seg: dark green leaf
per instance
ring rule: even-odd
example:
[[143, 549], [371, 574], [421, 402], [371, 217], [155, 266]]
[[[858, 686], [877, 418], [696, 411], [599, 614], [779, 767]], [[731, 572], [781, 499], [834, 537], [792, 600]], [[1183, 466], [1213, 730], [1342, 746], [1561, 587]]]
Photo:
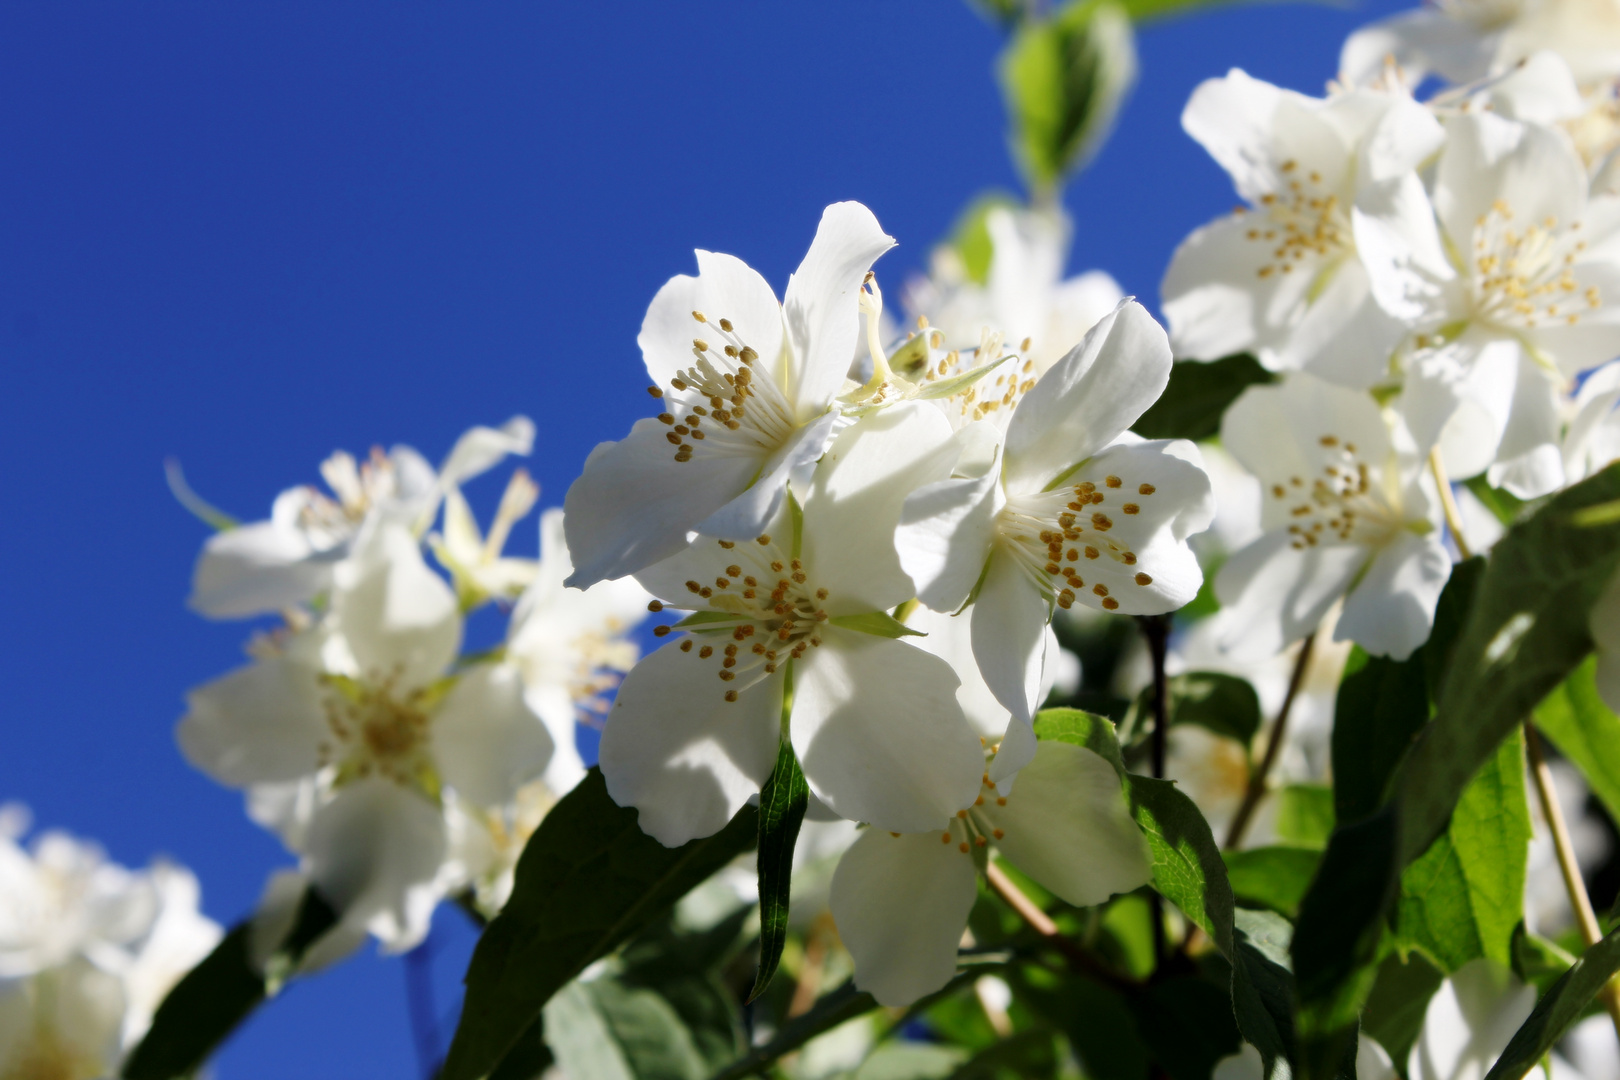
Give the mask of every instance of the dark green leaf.
[[1284, 787], [1277, 792], [1278, 806], [1275, 826], [1278, 837], [1284, 844], [1321, 851], [1325, 848], [1336, 820], [1333, 790], [1323, 785], [1297, 784]]
[[1318, 849], [1283, 846], [1270, 846], [1237, 851], [1225, 851], [1223, 855], [1236, 901], [1247, 906], [1267, 908], [1292, 918], [1297, 917], [1299, 906], [1323, 853]]
[[1379, 966], [1374, 984], [1361, 1017], [1361, 1031], [1381, 1044], [1396, 1063], [1405, 1063], [1421, 1029], [1429, 1002], [1443, 981], [1445, 975], [1416, 952], [1405, 958], [1392, 952]]
[[1136, 53], [1129, 20], [1117, 4], [1103, 0], [1073, 0], [1047, 18], [1027, 20], [1020, 26], [999, 60], [1000, 79], [1010, 121], [1013, 154], [1032, 189], [1045, 194], [1057, 190], [1067, 175], [1081, 167], [1103, 142], [1136, 75]]
[[1539, 730], [1554, 742], [1561, 753], [1578, 767], [1595, 794], [1615, 820], [1620, 820], [1620, 718], [1610, 711], [1598, 695], [1594, 680], [1596, 661], [1593, 656], [1585, 661], [1535, 709], [1535, 719]]
[[997, 1080], [1004, 1077], [1017, 1077], [1037, 1080], [1051, 1075], [1058, 1058], [1051, 1030], [1038, 1028], [1020, 1031], [980, 1051], [950, 1074], [949, 1080]]
[[1484, 1080], [1518, 1080], [1545, 1056], [1620, 968], [1620, 931], [1616, 931], [1589, 947], [1574, 964], [1544, 995]]
[[640, 832], [633, 809], [619, 807], [608, 795], [599, 770], [594, 770], [552, 809], [528, 844], [518, 864], [512, 897], [477, 944], [466, 978], [467, 994], [461, 1020], [442, 1074], [445, 1080], [474, 1080], [494, 1069], [551, 996], [589, 964], [619, 945], [656, 914], [756, 842], [758, 812], [747, 806], [719, 833], [670, 850]]
[[755, 981], [746, 1001], [752, 1002], [767, 988], [776, 970], [787, 938], [793, 854], [795, 843], [808, 805], [809, 789], [790, 740], [783, 738], [780, 744], [778, 760], [761, 792], [757, 857], [760, 929], [759, 958]]
[[1152, 886], [1201, 927], [1232, 964], [1232, 1002], [1239, 1030], [1261, 1053], [1268, 1078], [1279, 1061], [1286, 1063], [1292, 1051], [1291, 990], [1286, 970], [1266, 959], [1245, 937], [1240, 938], [1234, 928], [1235, 905], [1224, 862], [1209, 826], [1190, 799], [1169, 782], [1132, 775], [1128, 777], [1128, 792], [1133, 815], [1147, 837], [1153, 862]]
[[1137, 1030], [1134, 1015], [1122, 992], [1086, 979], [1056, 977], [1041, 969], [1017, 969], [1008, 976], [1016, 1000], [1065, 1033], [1082, 1066], [1084, 1075], [1092, 1080], [1147, 1080], [1150, 1063], [1148, 1050]]
[[291, 928], [262, 970], [254, 963], [252, 941], [254, 927], [251, 919], [235, 926], [212, 951], [171, 990], [156, 1012], [151, 1028], [126, 1061], [122, 1073], [126, 1080], [163, 1080], [195, 1074], [212, 1052], [260, 1003], [275, 993], [290, 972], [295, 971], [306, 950], [337, 923], [337, 913], [310, 887], [301, 896]]
[[1219, 1059], [1238, 1052], [1242, 1040], [1233, 1018], [1233, 1007], [1227, 990], [1198, 976], [1181, 976], [1155, 982], [1131, 1001], [1138, 1032], [1145, 1036], [1154, 1060], [1172, 1080], [1207, 1080]]
[[489, 1076], [489, 1080], [539, 1080], [556, 1061], [550, 1048], [544, 1041], [543, 1020], [537, 1019], [520, 1037], [501, 1063]]
[[[1190, 672], [1168, 679], [1170, 725], [1194, 724], [1236, 741], [1247, 748], [1262, 721], [1258, 694], [1247, 680], [1229, 674], [1216, 672]], [[1126, 736], [1127, 743], [1146, 735], [1150, 729], [1153, 713], [1152, 686], [1138, 695], [1123, 726], [1132, 734]]]
[[1243, 391], [1252, 385], [1274, 382], [1277, 376], [1263, 368], [1255, 358], [1246, 353], [1214, 360], [1191, 359], [1175, 362], [1165, 393], [1136, 421], [1131, 430], [1148, 439], [1183, 438], [1198, 440], [1218, 435], [1222, 415]]

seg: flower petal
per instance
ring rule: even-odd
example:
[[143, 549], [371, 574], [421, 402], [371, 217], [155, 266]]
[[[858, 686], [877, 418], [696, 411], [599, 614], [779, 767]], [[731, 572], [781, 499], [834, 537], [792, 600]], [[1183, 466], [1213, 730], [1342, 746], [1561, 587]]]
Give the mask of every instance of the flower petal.
[[1016, 789], [1002, 801], [988, 802], [974, 811], [1002, 833], [993, 840], [1004, 856], [1039, 884], [1071, 904], [1085, 908], [1148, 883], [1153, 873], [1147, 842], [1130, 815], [1119, 776], [1105, 759], [1089, 750], [1064, 742], [1041, 741], [1032, 761], [1019, 772]]
[[738, 496], [694, 526], [695, 531], [713, 537], [741, 541], [750, 540], [766, 532], [768, 524], [781, 508], [790, 477], [799, 469], [812, 464], [827, 451], [839, 416], [837, 410], [830, 410], [796, 430], [785, 445], [776, 451], [764, 465], [759, 476]]
[[921, 485], [946, 478], [958, 453], [949, 422], [941, 411], [923, 402], [906, 402], [865, 418], [840, 434], [827, 451], [804, 498], [801, 558], [817, 585], [830, 591], [825, 606], [830, 615], [861, 614], [891, 608], [915, 595], [915, 587], [903, 569], [896, 548], [896, 530], [906, 498]]
[[313, 549], [306, 534], [296, 526], [297, 517], [313, 498], [311, 489], [303, 487], [286, 490], [277, 498], [272, 518], [216, 533], [206, 542], [195, 567], [188, 607], [209, 618], [238, 618], [301, 605], [328, 586], [333, 562]]
[[535, 429], [533, 422], [525, 416], [517, 415], [498, 428], [475, 426], [460, 437], [438, 471], [438, 481], [441, 490], [456, 486], [492, 468], [508, 455], [527, 455], [531, 452]]
[[784, 676], [777, 674], [740, 693], [737, 702], [724, 701], [725, 684], [717, 678], [719, 663], [700, 660], [695, 649], [685, 654], [674, 641], [643, 659], [623, 680], [603, 732], [599, 759], [610, 796], [620, 805], [638, 808], [641, 829], [669, 848], [718, 831], [761, 787], [775, 765], [779, 741]]
[[707, 338], [703, 324], [696, 321], [693, 312], [701, 312], [712, 325], [726, 318], [733, 326], [733, 333], [767, 362], [773, 362], [781, 351], [783, 334], [781, 308], [770, 286], [761, 275], [735, 256], [697, 250], [698, 276], [677, 275], [660, 288], [649, 306], [637, 339], [649, 375], [656, 385], [667, 388], [679, 372], [694, 365], [693, 340]]
[[1451, 560], [1435, 532], [1422, 536], [1406, 533], [1381, 549], [1348, 595], [1335, 629], [1334, 640], [1355, 642], [1372, 655], [1386, 655], [1398, 661], [1404, 660], [1429, 637], [1438, 598], [1450, 574]]
[[1347, 590], [1369, 559], [1367, 549], [1357, 544], [1293, 548], [1293, 538], [1279, 529], [1267, 533], [1230, 557], [1217, 574], [1214, 591], [1222, 603], [1218, 639], [1221, 650], [1237, 658], [1265, 659], [1316, 630], [1326, 612]]
[[871, 210], [856, 202], [841, 202], [826, 207], [809, 251], [789, 281], [784, 297], [783, 312], [795, 367], [783, 389], [796, 404], [801, 422], [821, 413], [841, 388], [855, 353], [860, 322], [859, 293], [865, 276], [874, 261], [895, 244], [894, 239], [883, 232]]
[[345, 785], [315, 816], [309, 831], [306, 857], [311, 878], [322, 894], [339, 911], [345, 924], [366, 926], [388, 952], [401, 952], [416, 946], [427, 934], [432, 912], [443, 893], [436, 880], [447, 849], [443, 811], [419, 794], [383, 778], [366, 778]]
[[637, 421], [626, 440], [598, 444], [587, 459], [581, 474], [570, 487], [565, 500], [565, 529], [576, 567], [565, 583], [574, 588], [586, 588], [598, 582], [632, 574], [682, 550], [693, 527], [746, 490], [761, 466], [761, 460], [749, 457], [695, 455], [690, 461], [676, 462], [665, 436], [668, 429], [653, 417]]
[[1139, 303], [1128, 299], [1088, 332], [1082, 342], [1037, 381], [1016, 407], [1005, 437], [1003, 480], [1006, 491], [1037, 491], [1066, 469], [1098, 452], [1124, 431], [1160, 396], [1168, 382], [1172, 358], [1166, 334]]
[[995, 698], [1011, 713], [1014, 720], [1028, 725], [1039, 702], [1045, 649], [1045, 629], [1051, 618], [1051, 605], [1011, 554], [998, 549], [992, 555], [973, 607], [972, 634], [973, 650], [981, 676]]
[[176, 738], [187, 760], [219, 782], [234, 787], [289, 780], [313, 773], [318, 765], [318, 746], [330, 736], [322, 707], [316, 669], [303, 659], [282, 655], [238, 669], [187, 694], [188, 712], [176, 728]]
[[527, 706], [522, 678], [515, 666], [504, 662], [475, 665], [460, 676], [432, 717], [431, 733], [434, 757], [443, 779], [463, 798], [488, 809], [510, 802], [519, 788], [544, 773], [555, 746], [542, 720]]
[[955, 974], [957, 948], [977, 893], [974, 862], [948, 837], [942, 844], [938, 831], [895, 836], [873, 827], [864, 831], [842, 858], [833, 877], [829, 902], [841, 939], [856, 961], [855, 984], [888, 1007], [904, 1006], [943, 986]]
[[901, 566], [914, 585], [919, 602], [933, 610], [949, 613], [961, 608], [980, 577], [993, 540], [999, 477], [993, 470], [980, 478], [954, 478], [920, 486], [906, 498], [894, 538]]
[[357, 540], [355, 554], [335, 569], [331, 611], [334, 623], [360, 669], [352, 674], [378, 682], [393, 677], [402, 689], [420, 688], [443, 674], [457, 656], [463, 627], [456, 599], [450, 587], [427, 567], [417, 541], [404, 524], [378, 519], [369, 524], [367, 533]]
[[790, 736], [811, 790], [840, 816], [900, 832], [931, 829], [976, 798], [983, 768], [982, 749], [954, 696], [959, 680], [947, 663], [904, 642], [828, 626], [822, 632], [821, 643], [795, 662]]

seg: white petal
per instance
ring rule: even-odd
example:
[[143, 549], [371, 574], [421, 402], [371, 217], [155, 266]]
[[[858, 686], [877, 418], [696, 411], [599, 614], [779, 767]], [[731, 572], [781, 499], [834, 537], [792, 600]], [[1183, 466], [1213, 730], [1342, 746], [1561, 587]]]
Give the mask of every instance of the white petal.
[[872, 212], [857, 202], [842, 202], [827, 206], [809, 251], [790, 279], [784, 296], [783, 313], [796, 368], [784, 390], [796, 404], [802, 421], [821, 413], [841, 387], [855, 352], [859, 325], [859, 293], [864, 277], [874, 261], [896, 242], [883, 232]]
[[836, 438], [817, 469], [803, 507], [802, 561], [817, 585], [830, 591], [824, 608], [833, 616], [885, 610], [913, 597], [916, 588], [901, 566], [895, 538], [904, 502], [919, 486], [947, 478], [957, 453], [949, 422], [941, 411], [923, 402], [908, 402], [883, 410], [856, 423]]
[[402, 688], [418, 688], [441, 676], [455, 658], [460, 646], [462, 627], [458, 604], [450, 587], [427, 567], [417, 542], [406, 526], [377, 519], [368, 534], [357, 540], [355, 554], [336, 569], [331, 608], [334, 624], [360, 668], [356, 675], [378, 682], [393, 676]]
[[844, 855], [832, 880], [830, 904], [840, 937], [856, 961], [856, 984], [886, 1006], [903, 1006], [943, 986], [955, 974], [957, 948], [977, 894], [976, 875], [971, 858], [959, 851], [953, 838], [943, 843], [939, 832], [893, 836], [879, 829], [867, 829]]
[[1400, 179], [1406, 174], [1420, 168], [1424, 162], [1444, 146], [1445, 130], [1432, 110], [1409, 97], [1378, 94], [1371, 96], [1388, 102], [1371, 129], [1366, 133], [1360, 152], [1363, 172], [1367, 180], [1380, 184]]
[[1423, 1026], [1408, 1062], [1408, 1072], [1413, 1080], [1456, 1080], [1463, 1077], [1483, 1076], [1533, 1010], [1536, 999], [1536, 989], [1519, 982], [1510, 972], [1495, 967], [1487, 958], [1468, 962], [1444, 981], [1426, 1008]]
[[318, 812], [310, 829], [306, 854], [310, 875], [323, 896], [341, 913], [345, 923], [364, 925], [391, 952], [406, 951], [425, 938], [432, 912], [443, 891], [434, 884], [447, 848], [443, 812], [420, 794], [382, 778], [360, 779], [340, 788], [332, 801]]
[[316, 771], [319, 745], [330, 736], [321, 703], [317, 670], [308, 664], [282, 655], [238, 669], [187, 694], [188, 712], [177, 727], [176, 737], [187, 760], [220, 782], [236, 788], [257, 783], [292, 780]]
[[1279, 368], [1302, 369], [1333, 383], [1355, 389], [1367, 389], [1388, 376], [1389, 357], [1407, 329], [1385, 312], [1372, 295], [1368, 273], [1358, 258], [1346, 257], [1339, 264], [1286, 338], [1286, 344], [1280, 351]]
[[576, 567], [566, 584], [583, 589], [601, 580], [626, 576], [681, 551], [692, 528], [745, 490], [763, 463], [759, 458], [698, 455], [685, 462], [676, 462], [665, 434], [669, 429], [652, 417], [638, 421], [624, 441], [599, 443], [586, 460], [582, 473], [571, 485], [565, 500], [565, 528]]
[[439, 483], [443, 489], [459, 485], [493, 467], [508, 455], [527, 455], [531, 451], [535, 430], [534, 423], [528, 418], [519, 414], [498, 428], [475, 426], [461, 436], [438, 471]]
[[1486, 75], [1496, 44], [1495, 36], [1483, 32], [1474, 22], [1438, 8], [1423, 8], [1401, 13], [1359, 29], [1346, 40], [1341, 53], [1340, 68], [1343, 79], [1352, 84], [1366, 84], [1378, 78], [1388, 58], [1404, 71], [1407, 84], [1416, 87], [1431, 68], [1453, 84], [1467, 83]]
[[1005, 488], [1010, 491], [1038, 491], [1064, 470], [1100, 451], [1131, 425], [1159, 397], [1168, 381], [1172, 358], [1166, 334], [1139, 303], [1127, 300], [1089, 331], [1081, 343], [1037, 381], [1017, 405], [1007, 431], [1003, 471]]
[[[315, 554], [303, 533], [290, 525], [273, 519], [234, 528], [211, 536], [200, 555], [193, 574], [192, 592], [186, 603], [192, 610], [211, 618], [238, 618], [301, 605], [328, 586], [332, 564]], [[283, 495], [303, 499], [306, 489], [296, 489]]]
[[505, 663], [479, 664], [461, 674], [433, 715], [431, 729], [434, 758], [444, 781], [462, 798], [484, 807], [497, 807], [511, 800], [520, 787], [542, 775], [555, 748], [544, 722], [529, 709], [525, 699], [523, 681], [516, 667]]
[[1372, 655], [1388, 655], [1396, 660], [1404, 660], [1429, 637], [1438, 597], [1450, 575], [1451, 560], [1435, 533], [1424, 536], [1404, 533], [1377, 553], [1367, 570], [1348, 595], [1335, 629], [1334, 640], [1355, 642]]
[[668, 388], [673, 377], [694, 364], [693, 339], [713, 340], [712, 333], [694, 318], [693, 312], [701, 312], [715, 328], [722, 317], [732, 322], [736, 336], [770, 363], [781, 351], [783, 331], [781, 309], [771, 288], [761, 275], [734, 256], [697, 250], [699, 276], [674, 276], [658, 291], [649, 307], [637, 339], [650, 377], [656, 385]]
[[1232, 69], [1225, 77], [1206, 80], [1195, 89], [1181, 115], [1182, 126], [1232, 177], [1235, 188], [1246, 200], [1254, 201], [1277, 187], [1276, 167], [1281, 162], [1274, 160], [1275, 117], [1286, 92], [1266, 82], [1252, 78], [1239, 69]]
[[1032, 761], [1019, 772], [1017, 785], [1003, 805], [988, 801], [974, 812], [1003, 833], [994, 840], [1004, 856], [1042, 886], [1073, 905], [1088, 907], [1149, 882], [1153, 872], [1147, 842], [1130, 815], [1119, 777], [1112, 765], [1094, 752], [1065, 742], [1041, 742]]
[[723, 700], [727, 684], [718, 679], [719, 661], [699, 659], [696, 648], [685, 654], [674, 641], [643, 659], [623, 680], [603, 732], [599, 759], [610, 795], [619, 805], [637, 807], [642, 830], [670, 848], [718, 831], [758, 791], [774, 767], [778, 749], [784, 676], [778, 674], [741, 693], [735, 703]]
[[988, 568], [973, 607], [972, 634], [973, 650], [981, 676], [997, 700], [1011, 713], [1014, 720], [1029, 724], [1039, 703], [1043, 666], [1045, 631], [1051, 616], [1051, 605], [1011, 554], [998, 549], [990, 558]]
[[790, 477], [798, 470], [817, 461], [827, 450], [839, 417], [837, 410], [830, 410], [798, 429], [785, 445], [776, 451], [762, 466], [761, 473], [741, 494], [693, 527], [696, 531], [708, 536], [741, 541], [750, 540], [766, 532], [768, 523], [776, 516], [782, 505]]
[[1563, 226], [1578, 218], [1585, 207], [1588, 182], [1586, 171], [1567, 135], [1555, 129], [1519, 123], [1479, 110], [1460, 114], [1447, 125], [1447, 143], [1436, 170], [1434, 203], [1438, 216], [1454, 245], [1466, 245], [1474, 235], [1475, 224], [1499, 200], [1507, 204], [1516, 220], [1536, 223], [1550, 217]]
[[[1522, 369], [1522, 349], [1516, 339], [1492, 338], [1472, 330], [1439, 354], [1411, 367], [1401, 408], [1420, 447], [1428, 444], [1433, 417], [1445, 416], [1437, 439], [1449, 475], [1461, 479], [1479, 474], [1494, 461], [1511, 418]], [[1452, 404], [1449, 415], [1444, 411], [1448, 401]]]
[[791, 730], [792, 740], [811, 790], [840, 816], [900, 832], [927, 830], [974, 801], [983, 768], [982, 749], [954, 696], [959, 680], [947, 663], [904, 642], [828, 626], [822, 633], [822, 644], [795, 661]]
[[1218, 636], [1221, 650], [1235, 657], [1264, 659], [1316, 630], [1329, 607], [1345, 593], [1369, 559], [1366, 549], [1356, 545], [1344, 545], [1292, 548], [1292, 537], [1280, 530], [1271, 531], [1230, 557], [1216, 576], [1215, 591], [1222, 604]]
[[1351, 215], [1357, 254], [1367, 273], [1371, 293], [1384, 312], [1410, 326], [1426, 328], [1460, 314], [1464, 305], [1456, 272], [1447, 257], [1429, 196], [1415, 174], [1362, 192]]
[[579, 711], [567, 686], [549, 682], [526, 687], [525, 700], [528, 706], [543, 722], [552, 740], [553, 752], [541, 778], [551, 791], [559, 793], [570, 791], [585, 776], [587, 769], [577, 747], [577, 724]]

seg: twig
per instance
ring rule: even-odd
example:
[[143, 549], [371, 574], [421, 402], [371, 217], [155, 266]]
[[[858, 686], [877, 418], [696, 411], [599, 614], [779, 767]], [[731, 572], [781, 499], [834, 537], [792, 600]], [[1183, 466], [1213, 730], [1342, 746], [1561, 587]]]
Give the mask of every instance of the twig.
[[1038, 934], [1061, 953], [1075, 970], [1082, 972], [1115, 989], [1126, 990], [1137, 989], [1137, 983], [1120, 975], [1101, 963], [1078, 943], [1063, 934], [1052, 919], [1021, 890], [992, 860], [986, 867], [986, 878], [992, 889]]
[[786, 1016], [791, 1019], [807, 1013], [814, 1005], [820, 993], [829, 941], [833, 927], [830, 913], [822, 912], [813, 923], [805, 945], [804, 954], [794, 992]]
[[1284, 699], [1272, 727], [1265, 752], [1258, 766], [1250, 775], [1243, 800], [1229, 826], [1223, 847], [1234, 850], [1240, 843], [1257, 807], [1267, 790], [1267, 780], [1285, 740], [1289, 718], [1312, 657], [1316, 634], [1312, 632], [1304, 638], [1294, 665]]
[[[1168, 615], [1138, 617], [1138, 622], [1149, 646], [1153, 671], [1154, 703], [1154, 725], [1151, 734], [1151, 773], [1156, 780], [1164, 778], [1169, 716], [1169, 702], [1166, 666], [1170, 619]], [[1167, 949], [1162, 896], [1155, 890], [1149, 892], [1150, 914], [1156, 971], [1163, 965]]]
[[[1558, 800], [1553, 778], [1545, 759], [1539, 735], [1532, 721], [1526, 720], [1524, 724], [1527, 754], [1540, 804], [1551, 833], [1561, 873], [1584, 942], [1589, 947], [1597, 942], [1603, 935], [1588, 894], [1574, 852], [1567, 824]], [[1620, 984], [1611, 978], [1598, 995], [1620, 1035]]]
[[1430, 451], [1429, 460], [1431, 469], [1438, 488], [1444, 516], [1460, 556], [1465, 560], [1471, 557], [1471, 550], [1466, 541], [1461, 525], [1461, 517], [1441, 455], [1440, 447], [1437, 443]]

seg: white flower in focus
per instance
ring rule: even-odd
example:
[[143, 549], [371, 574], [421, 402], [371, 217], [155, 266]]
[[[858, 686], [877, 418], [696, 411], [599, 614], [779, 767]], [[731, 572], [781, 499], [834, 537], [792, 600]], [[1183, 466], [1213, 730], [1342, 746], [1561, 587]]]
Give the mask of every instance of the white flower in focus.
[[1407, 378], [1400, 406], [1421, 449], [1438, 444], [1451, 475], [1469, 477], [1496, 463], [1520, 463], [1519, 487], [1529, 495], [1546, 494], [1564, 482], [1559, 461], [1559, 396], [1566, 381], [1620, 352], [1620, 197], [1588, 197], [1585, 169], [1565, 134], [1551, 128], [1477, 110], [1451, 118], [1436, 170], [1432, 200], [1405, 201], [1356, 217], [1357, 242], [1380, 304], [1412, 331], [1401, 350]]
[[623, 674], [635, 665], [640, 649], [628, 635], [647, 617], [651, 596], [634, 578], [600, 582], [582, 591], [563, 585], [573, 569], [565, 534], [564, 511], [554, 508], [543, 512], [540, 522], [540, 561], [532, 581], [514, 609], [504, 660], [521, 674], [527, 706], [544, 721], [557, 748], [543, 777], [548, 787], [558, 796], [570, 790], [586, 773], [575, 743], [576, 722], [583, 718], [598, 726], [611, 707], [608, 698]]
[[860, 288], [873, 261], [894, 245], [865, 206], [848, 201], [827, 207], [807, 255], [791, 279], [780, 305], [766, 280], [736, 257], [698, 250], [699, 276], [675, 276], [659, 290], [648, 310], [638, 340], [652, 385], [649, 389], [666, 411], [637, 423], [624, 441], [597, 445], [565, 500], [570, 548], [580, 561], [568, 584], [579, 588], [639, 571], [683, 549], [689, 532], [741, 541], [762, 533], [780, 508], [789, 476], [822, 456], [839, 416], [833, 400], [842, 391], [860, 330]]
[[1205, 361], [1249, 351], [1272, 370], [1306, 370], [1346, 386], [1365, 389], [1387, 375], [1387, 356], [1402, 337], [1402, 327], [1376, 303], [1351, 222], [1356, 208], [1422, 194], [1414, 169], [1440, 145], [1443, 132], [1432, 114], [1403, 93], [1356, 90], [1319, 100], [1275, 87], [1235, 69], [1223, 78], [1208, 80], [1194, 92], [1183, 115], [1183, 126], [1229, 173], [1239, 194], [1249, 205], [1196, 231], [1177, 249], [1162, 285], [1163, 306], [1176, 355]]
[[497, 464], [506, 454], [528, 454], [535, 429], [528, 419], [519, 415], [498, 429], [477, 426], [463, 434], [437, 472], [412, 448], [398, 445], [386, 455], [378, 449], [362, 464], [347, 453], [338, 451], [321, 464], [320, 471], [332, 495], [307, 485], [288, 489], [276, 498], [269, 520], [229, 528], [208, 539], [195, 569], [189, 607], [210, 618], [244, 617], [301, 606], [330, 587], [333, 569], [345, 557], [366, 521], [379, 514], [404, 523], [418, 533], [425, 531], [446, 492]]
[[447, 888], [444, 786], [463, 804], [501, 808], [545, 769], [554, 748], [545, 727], [525, 702], [523, 680], [512, 666], [484, 663], [453, 674], [463, 624], [450, 587], [428, 569], [408, 526], [379, 519], [355, 542], [355, 551], [334, 572], [329, 615], [265, 650], [258, 662], [192, 691], [176, 736], [188, 760], [223, 784], [248, 789], [250, 812], [300, 855], [309, 877], [350, 927], [366, 927], [391, 950], [404, 950], [422, 940], [432, 909]]
[[1224, 445], [1263, 482], [1265, 534], [1225, 562], [1216, 579], [1222, 648], [1238, 657], [1266, 657], [1316, 630], [1332, 605], [1343, 597], [1345, 605], [1334, 630], [1334, 640], [1355, 642], [1371, 653], [1403, 659], [1427, 638], [1439, 596], [1452, 566], [1440, 538], [1440, 510], [1423, 459], [1410, 450], [1399, 428], [1392, 432], [1373, 398], [1299, 374], [1278, 385], [1251, 387], [1229, 408], [1222, 421]]
[[469, 506], [457, 486], [444, 492], [443, 533], [430, 534], [428, 540], [440, 565], [450, 572], [463, 611], [471, 610], [490, 599], [514, 600], [535, 577], [536, 560], [503, 556], [502, 552], [513, 525], [526, 516], [538, 500], [539, 488], [522, 468], [515, 470], [502, 497], [487, 537], [482, 536]]
[[[624, 678], [604, 730], [600, 759], [609, 792], [618, 804], [638, 808], [641, 829], [669, 847], [716, 832], [760, 789], [776, 763], [780, 738], [790, 738], [812, 792], [839, 816], [903, 831], [929, 829], [974, 799], [982, 766], [981, 749], [954, 696], [958, 678], [942, 660], [891, 636], [900, 629], [887, 612], [914, 596], [894, 549], [894, 529], [903, 499], [919, 484], [946, 474], [954, 451], [944, 416], [923, 402], [889, 407], [845, 430], [828, 450], [804, 496], [802, 515], [787, 501], [759, 537], [741, 541], [701, 539], [684, 552], [637, 575], [662, 606], [692, 611], [677, 627], [686, 632], [644, 659]], [[791, 672], [791, 717], [783, 717], [783, 702]]]
[[843, 857], [832, 881], [831, 907], [842, 940], [856, 961], [856, 985], [887, 1006], [904, 1006], [944, 985], [956, 972], [956, 950], [977, 894], [975, 852], [990, 846], [1044, 888], [1073, 905], [1090, 906], [1146, 883], [1152, 875], [1146, 842], [1129, 814], [1119, 777], [1110, 763], [1089, 750], [1063, 742], [1041, 742], [1010, 795], [1000, 796], [985, 774], [978, 801], [937, 830], [899, 835], [869, 827]]
[[985, 225], [993, 246], [985, 285], [967, 279], [960, 257], [949, 247], [935, 253], [930, 277], [909, 283], [904, 298], [909, 315], [926, 319], [925, 326], [940, 331], [944, 349], [976, 350], [987, 331], [995, 331], [1031, 363], [1037, 376], [1055, 364], [1095, 323], [1116, 308], [1124, 294], [1111, 275], [1095, 270], [1065, 280], [1062, 275], [1070, 250], [1072, 224], [1060, 209], [1031, 210], [997, 207], [986, 214]]
[[952, 612], [974, 599], [974, 652], [984, 680], [1013, 718], [990, 774], [997, 784], [1012, 775], [1035, 752], [1031, 721], [1042, 682], [1045, 634], [1053, 609], [1079, 603], [1125, 614], [1157, 614], [1179, 608], [1195, 596], [1203, 578], [1186, 538], [1206, 527], [1213, 513], [1209, 481], [1190, 442], [1135, 442], [1126, 430], [1165, 388], [1171, 361], [1164, 333], [1140, 305], [1126, 300], [1021, 396], [1003, 438], [988, 424], [971, 425], [958, 433], [958, 476], [921, 487], [907, 500], [896, 540], [921, 602], [937, 611]]

